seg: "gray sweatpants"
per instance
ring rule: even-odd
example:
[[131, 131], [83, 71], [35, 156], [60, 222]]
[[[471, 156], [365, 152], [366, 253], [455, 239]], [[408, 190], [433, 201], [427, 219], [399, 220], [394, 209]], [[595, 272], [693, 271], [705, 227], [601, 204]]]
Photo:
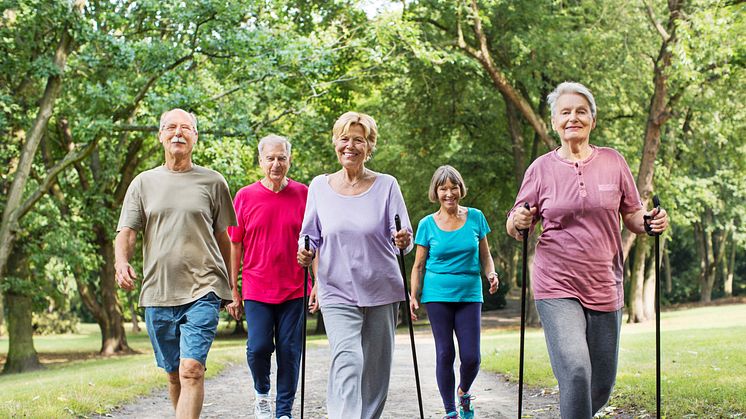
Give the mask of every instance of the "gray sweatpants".
[[379, 418], [383, 411], [388, 391], [394, 349], [395, 325], [398, 308], [398, 303], [372, 307], [360, 307], [348, 305], [333, 305], [322, 307], [323, 316], [331, 351], [331, 358], [327, 394], [327, 411], [330, 419], [342, 419], [357, 418], [366, 419]]
[[561, 418], [566, 419], [580, 419], [591, 418], [608, 401], [615, 382], [622, 315], [621, 309], [613, 312], [601, 312], [585, 308], [575, 299], [542, 299], [535, 302], [543, 327], [553, 372], [559, 383]]

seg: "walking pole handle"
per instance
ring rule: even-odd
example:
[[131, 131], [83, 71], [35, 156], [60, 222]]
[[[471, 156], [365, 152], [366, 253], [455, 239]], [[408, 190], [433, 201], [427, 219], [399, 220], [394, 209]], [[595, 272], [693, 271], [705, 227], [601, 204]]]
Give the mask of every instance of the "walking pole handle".
[[[648, 215], [644, 215], [643, 217], [644, 221], [644, 225], [645, 231], [649, 236], [658, 236], [662, 233], [659, 233], [653, 232], [649, 223], [652, 218], [652, 216]], [[660, 208], [660, 200], [658, 196], [654, 194], [653, 199], [653, 204], [654, 208], [659, 210]]]
[[305, 249], [305, 250], [309, 250], [310, 248], [310, 239], [308, 235], [306, 235], [304, 239]]
[[[528, 236], [529, 228], [525, 228], [527, 229], [523, 229], [519, 230], [521, 233], [525, 242]], [[530, 211], [530, 206], [528, 202], [524, 202], [523, 206], [525, 209]]]
[[398, 214], [396, 214], [394, 219], [395, 223], [396, 229], [397, 232], [401, 230], [401, 222], [400, 218]]

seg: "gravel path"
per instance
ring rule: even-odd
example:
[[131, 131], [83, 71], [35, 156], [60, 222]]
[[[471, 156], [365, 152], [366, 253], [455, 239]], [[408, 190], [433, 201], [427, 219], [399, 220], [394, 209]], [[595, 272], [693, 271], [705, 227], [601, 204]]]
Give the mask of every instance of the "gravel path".
[[[251, 378], [246, 365], [229, 365], [220, 375], [207, 381], [205, 387], [206, 394], [202, 418], [253, 418], [253, 392]], [[383, 418], [418, 418], [417, 398], [408, 335], [398, 333], [389, 394]], [[501, 376], [482, 370], [472, 388], [472, 392], [476, 397], [474, 402], [477, 418], [514, 418], [517, 414], [517, 385], [506, 382]], [[308, 347], [305, 394], [306, 401], [305, 418], [326, 418], [325, 400], [330, 350], [325, 343]], [[417, 349], [425, 418], [441, 418], [444, 413], [435, 378], [435, 354], [432, 336], [429, 332], [418, 331], [416, 335]], [[166, 390], [161, 390], [100, 417], [131, 418], [157, 418], [172, 417], [173, 412]], [[524, 417], [537, 418], [555, 418], [559, 416], [557, 405], [558, 396], [524, 388]], [[294, 416], [299, 419], [300, 389], [297, 395]]]

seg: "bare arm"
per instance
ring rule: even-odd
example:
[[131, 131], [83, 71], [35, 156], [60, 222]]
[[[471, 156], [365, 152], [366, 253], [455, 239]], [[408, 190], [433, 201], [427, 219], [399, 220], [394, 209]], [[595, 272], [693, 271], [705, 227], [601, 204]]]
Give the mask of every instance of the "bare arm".
[[236, 243], [230, 242], [230, 264], [229, 268], [230, 276], [230, 285], [232, 293], [233, 302], [227, 305], [226, 309], [231, 316], [238, 321], [241, 317], [243, 309], [242, 304], [242, 298], [239, 293], [237, 284], [240, 273], [240, 264], [242, 256], [242, 243]]
[[506, 230], [509, 235], [519, 241], [523, 241], [523, 237], [519, 230], [527, 229], [530, 228], [533, 218], [537, 211], [537, 207], [531, 207], [529, 210], [521, 206], [515, 209], [506, 220]]
[[410, 313], [413, 320], [417, 320], [416, 310], [419, 309], [419, 301], [421, 288], [422, 278], [428, 254], [428, 248], [420, 245], [416, 245], [416, 250], [415, 259], [410, 278]]
[[662, 208], [658, 208], [648, 212], [643, 209], [641, 209], [633, 213], [622, 214], [622, 219], [626, 228], [635, 234], [640, 234], [645, 233], [644, 220], [644, 215], [649, 215], [653, 218], [649, 222], [653, 232], [662, 233], [667, 228], [668, 222], [667, 212]]
[[137, 232], [129, 227], [124, 227], [117, 235], [115, 241], [115, 279], [118, 285], [122, 288], [129, 291], [134, 289], [137, 276], [129, 262], [131, 258], [135, 248]]
[[490, 286], [489, 290], [490, 294], [494, 294], [497, 290], [499, 282], [497, 273], [495, 271], [495, 267], [493, 259], [491, 255], [488, 242], [486, 236], [479, 241], [479, 256], [482, 269], [488, 279]]

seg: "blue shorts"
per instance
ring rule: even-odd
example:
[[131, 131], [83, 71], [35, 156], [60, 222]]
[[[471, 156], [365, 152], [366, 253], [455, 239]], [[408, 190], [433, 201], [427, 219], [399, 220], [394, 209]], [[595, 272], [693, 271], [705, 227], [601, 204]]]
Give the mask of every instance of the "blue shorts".
[[216, 335], [219, 317], [218, 316], [221, 300], [216, 294], [212, 292], [199, 299], [184, 305], [168, 307], [146, 307], [145, 314], [146, 327], [154, 350], [157, 365], [168, 373], [178, 371], [181, 359], [187, 358], [196, 360], [205, 365], [208, 352]]

